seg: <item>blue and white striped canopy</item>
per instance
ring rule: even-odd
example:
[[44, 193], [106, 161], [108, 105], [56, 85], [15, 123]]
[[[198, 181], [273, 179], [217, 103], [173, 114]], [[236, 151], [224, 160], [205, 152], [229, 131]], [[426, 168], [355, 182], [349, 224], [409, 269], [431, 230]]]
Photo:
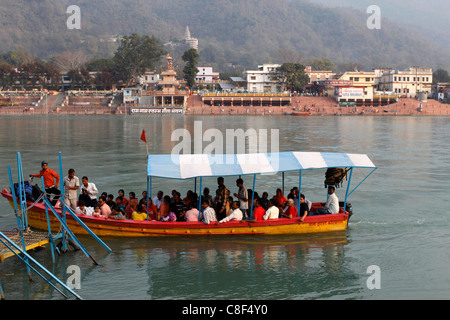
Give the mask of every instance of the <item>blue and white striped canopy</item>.
[[201, 177], [208, 177], [231, 176], [261, 174], [273, 174], [280, 172], [321, 169], [338, 167], [347, 168], [376, 168], [367, 155], [363, 154], [335, 153], [319, 152], [283, 152], [279, 153], [232, 154], [221, 154], [217, 155], [199, 154], [149, 155], [147, 173], [148, 176], [176, 179], [185, 179]]

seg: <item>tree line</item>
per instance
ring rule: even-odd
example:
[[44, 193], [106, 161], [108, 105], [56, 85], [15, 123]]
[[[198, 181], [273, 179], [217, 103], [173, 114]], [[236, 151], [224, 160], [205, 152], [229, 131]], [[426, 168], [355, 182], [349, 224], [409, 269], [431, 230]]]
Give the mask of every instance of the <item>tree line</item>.
[[[0, 86], [4, 89], [22, 88], [27, 89], [37, 88], [42, 89], [59, 89], [62, 74], [71, 78], [72, 82], [82, 88], [96, 87], [103, 88], [111, 88], [113, 84], [121, 83], [130, 84], [147, 70], [154, 70], [162, 57], [166, 52], [159, 40], [153, 36], [134, 34], [123, 36], [119, 46], [112, 58], [99, 58], [88, 61], [84, 53], [67, 51], [54, 55], [47, 62], [27, 53], [22, 47], [0, 55]], [[91, 72], [96, 73], [92, 78]]]
[[[89, 61], [83, 53], [67, 51], [53, 56], [47, 61], [40, 59], [29, 54], [21, 47], [0, 55], [0, 86], [3, 90], [8, 89], [34, 89], [32, 88], [55, 90], [60, 89], [61, 75], [67, 75], [78, 88], [86, 89], [91, 88], [110, 89], [116, 84], [130, 85], [134, 83], [137, 77], [143, 75], [146, 70], [162, 71], [161, 59], [167, 52], [161, 42], [153, 36], [134, 33], [123, 37], [119, 46], [112, 58], [98, 58]], [[272, 77], [284, 90], [297, 91], [302, 91], [304, 86], [309, 83], [309, 79], [305, 72], [305, 64], [299, 63], [302, 59], [291, 52], [282, 52], [280, 56], [284, 62], [275, 71]], [[182, 75], [189, 89], [194, 88], [198, 62], [200, 56], [196, 49], [190, 49], [185, 51], [181, 58], [185, 64]], [[306, 62], [315, 70], [337, 70], [335, 65], [329, 58], [311, 58]], [[446, 70], [439, 69], [434, 72], [434, 82], [450, 82], [450, 78]], [[232, 73], [224, 73], [229, 77]]]

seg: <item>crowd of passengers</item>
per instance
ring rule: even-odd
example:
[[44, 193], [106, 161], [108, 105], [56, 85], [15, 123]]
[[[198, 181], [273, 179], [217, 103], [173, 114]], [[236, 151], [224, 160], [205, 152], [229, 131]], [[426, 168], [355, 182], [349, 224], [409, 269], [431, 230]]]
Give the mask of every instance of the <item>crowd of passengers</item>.
[[[319, 208], [314, 212], [310, 211], [312, 203], [299, 193], [297, 186], [291, 189], [289, 194], [286, 198], [280, 188], [273, 197], [269, 197], [268, 192], [263, 192], [261, 196], [256, 192], [245, 188], [241, 178], [236, 180], [237, 192], [232, 195], [228, 188], [224, 184], [224, 177], [218, 177], [218, 186], [215, 196], [211, 196], [209, 188], [204, 188], [201, 200], [199, 195], [190, 189], [183, 199], [179, 191], [173, 189], [170, 196], [165, 194], [159, 190], [153, 199], [149, 197], [147, 202], [147, 191], [143, 191], [139, 200], [134, 192], [129, 192], [127, 199], [123, 189], [119, 190], [116, 198], [111, 194], [104, 193], [96, 200], [95, 185], [91, 184], [89, 192], [89, 183], [85, 184], [83, 180], [83, 186], [75, 212], [81, 214], [112, 219], [150, 220], [167, 222], [182, 221], [201, 221], [208, 225], [212, 222], [218, 224], [234, 220], [257, 221], [282, 218], [295, 218], [300, 217], [300, 221], [304, 220], [306, 216], [326, 214], [339, 212], [339, 203], [333, 187], [329, 186], [329, 197], [323, 208]], [[200, 199], [200, 212], [198, 206]]]
[[[80, 184], [74, 169], [69, 169], [68, 174], [63, 180], [65, 204], [78, 214], [111, 219], [151, 220], [168, 222], [181, 221], [201, 221], [207, 224], [214, 222], [218, 224], [233, 220], [240, 220], [253, 221], [284, 218], [299, 218], [302, 222], [306, 216], [339, 213], [339, 203], [334, 186], [329, 186], [327, 200], [323, 207], [312, 211], [310, 201], [300, 194], [297, 187], [292, 188], [288, 196], [284, 196], [281, 189], [277, 189], [275, 195], [269, 199], [268, 192], [263, 192], [261, 196], [250, 189], [246, 189], [241, 178], [236, 180], [237, 193], [232, 194], [224, 184], [224, 178], [220, 176], [217, 180], [218, 186], [214, 197], [210, 193], [209, 188], [205, 188], [201, 197], [190, 189], [183, 199], [179, 191], [173, 189], [170, 196], [165, 194], [160, 190], [153, 199], [149, 197], [147, 202], [147, 191], [142, 191], [142, 196], [139, 200], [134, 192], [129, 192], [127, 199], [123, 189], [119, 190], [116, 198], [113, 194], [102, 193], [98, 198], [98, 190], [94, 183], [90, 182], [86, 176], [82, 177], [82, 183]], [[38, 174], [30, 174], [30, 177], [43, 177], [46, 194], [54, 194], [52, 204], [55, 205], [61, 193], [57, 188], [59, 184], [59, 175], [53, 170], [49, 168], [46, 161], [41, 161], [42, 168]], [[80, 193], [77, 200], [78, 189]], [[201, 202], [199, 211], [199, 200]]]

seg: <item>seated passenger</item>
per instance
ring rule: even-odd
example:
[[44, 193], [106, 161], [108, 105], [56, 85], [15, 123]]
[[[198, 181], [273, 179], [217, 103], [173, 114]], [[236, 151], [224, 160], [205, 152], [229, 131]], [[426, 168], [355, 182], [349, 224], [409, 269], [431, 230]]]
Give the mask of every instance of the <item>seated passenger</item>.
[[98, 204], [94, 206], [94, 210], [92, 214], [93, 217], [100, 217], [101, 215], [100, 209], [100, 205]]
[[210, 222], [215, 221], [217, 221], [217, 218], [215, 210], [211, 207], [210, 206], [209, 202], [207, 199], [203, 199], [201, 205], [203, 217], [202, 222], [206, 224], [210, 224]]
[[131, 219], [134, 220], [143, 221], [147, 220], [147, 214], [142, 210], [142, 206], [139, 206], [131, 215]]
[[[148, 214], [149, 221], [150, 220], [159, 220], [157, 219], [158, 215], [158, 211], [157, 208], [153, 203], [152, 199], [150, 197], [149, 199], [149, 203], [147, 206], [147, 200], [145, 197], [140, 205], [142, 207], [142, 211]], [[147, 211], [148, 209], [148, 213]]]
[[330, 185], [329, 187], [328, 185], [328, 197], [327, 201], [323, 207], [324, 208], [318, 208], [315, 214], [315, 215], [334, 214], [339, 213], [339, 202], [338, 198], [335, 193], [335, 187]]
[[261, 201], [261, 205], [264, 209], [265, 210], [269, 209], [268, 208], [269, 201], [268, 197], [268, 193], [267, 192], [263, 192], [262, 197], [260, 199]]
[[201, 220], [201, 216], [199, 220], [199, 212], [197, 208], [196, 207], [196, 203], [192, 202], [190, 202], [187, 207], [188, 209], [184, 217], [186, 221], [193, 221], [197, 222]]
[[292, 199], [288, 199], [287, 204], [287, 210], [281, 214], [283, 216], [281, 217], [290, 218], [288, 219], [294, 218], [298, 216], [298, 212], [296, 207], [294, 205], [294, 200]]
[[[173, 222], [177, 221], [177, 219], [176, 214], [172, 211], [174, 210], [169, 209], [168, 211], [164, 212], [162, 217], [161, 220], [161, 221], [166, 222]], [[172, 206], [171, 206], [172, 208], [174, 207]]]
[[276, 219], [279, 218], [279, 210], [275, 205], [273, 199], [269, 200], [268, 207], [269, 207], [263, 217], [264, 220], [272, 219]]
[[[127, 203], [128, 204], [123, 206], [125, 206], [125, 212], [126, 218], [130, 219], [132, 214], [132, 213], [137, 211], [138, 204], [138, 200], [135, 198], [130, 198]], [[122, 201], [122, 205], [124, 203], [123, 199]]]
[[100, 215], [106, 219], [108, 219], [111, 213], [111, 209], [106, 203], [106, 199], [102, 196], [101, 196], [98, 201], [100, 209]]
[[247, 222], [251, 222], [262, 221], [266, 211], [262, 205], [263, 200], [261, 198], [256, 201], [256, 206], [253, 213], [253, 219], [242, 220], [242, 222], [249, 221]]
[[125, 207], [126, 208], [128, 203], [128, 199], [125, 198], [125, 193], [123, 189], [120, 189], [118, 192], [118, 196], [121, 196], [123, 200], [123, 203], [122, 203]]
[[276, 195], [273, 197], [274, 203], [275, 206], [278, 207], [279, 211], [282, 211], [286, 205], [287, 200], [286, 197], [285, 198], [282, 191], [279, 187], [276, 191]]
[[309, 208], [307, 202], [306, 202], [304, 194], [301, 194], [300, 197], [300, 221], [302, 221], [303, 222], [305, 218], [308, 214], [309, 212]]
[[113, 209], [115, 205], [114, 196], [112, 194], [108, 194], [105, 198], [106, 198], [106, 204], [112, 209]]
[[239, 221], [242, 220], [243, 216], [243, 212], [239, 209], [240, 203], [239, 201], [233, 201], [232, 206], [233, 211], [227, 216], [221, 220], [216, 222], [216, 224], [224, 223], [230, 221], [235, 220]]
[[174, 205], [173, 209], [170, 210], [173, 211], [177, 217], [177, 221], [184, 221], [184, 216], [186, 212], [186, 206], [180, 196], [181, 196], [179, 192], [175, 192], [174, 196], [174, 200], [172, 201], [171, 205], [173, 204]]
[[125, 219], [125, 208], [122, 203], [123, 200], [122, 197], [118, 196], [117, 198], [116, 196], [115, 205], [113, 209], [112, 209], [110, 218], [114, 219], [121, 220]]
[[202, 197], [202, 199], [204, 198], [208, 200], [210, 204], [214, 201], [212, 201], [212, 196], [209, 194], [210, 192], [209, 188], [205, 187], [204, 189], [204, 193]]
[[156, 220], [162, 220], [162, 218], [168, 216], [170, 212], [170, 206], [171, 200], [170, 196], [166, 195], [165, 197], [164, 195], [163, 201], [160, 206], [158, 214], [156, 218]]
[[81, 201], [75, 211], [76, 214], [92, 216], [93, 210], [93, 208], [91, 207], [86, 207], [84, 202], [82, 201]]

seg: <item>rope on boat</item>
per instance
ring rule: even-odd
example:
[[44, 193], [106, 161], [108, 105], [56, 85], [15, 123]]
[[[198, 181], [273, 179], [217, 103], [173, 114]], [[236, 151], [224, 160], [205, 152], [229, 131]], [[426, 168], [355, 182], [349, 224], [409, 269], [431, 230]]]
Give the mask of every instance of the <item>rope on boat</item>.
[[38, 203], [39, 203], [44, 196], [46, 196], [46, 194], [47, 193], [43, 192], [41, 194], [34, 203], [33, 203], [28, 207], [22, 210], [20, 210], [16, 212], [11, 213], [6, 215], [0, 216], [0, 218], [5, 218], [9, 217], [13, 215], [20, 215], [20, 216], [25, 212], [32, 208], [33, 207]]

